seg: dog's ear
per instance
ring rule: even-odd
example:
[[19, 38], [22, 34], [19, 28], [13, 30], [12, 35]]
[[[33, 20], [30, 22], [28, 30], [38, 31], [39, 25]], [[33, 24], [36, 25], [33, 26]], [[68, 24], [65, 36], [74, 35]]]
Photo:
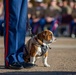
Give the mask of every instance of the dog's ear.
[[45, 31], [43, 31], [42, 34], [43, 38], [47, 36], [47, 30]]
[[37, 35], [37, 41], [41, 46], [43, 44], [42, 40], [43, 40], [42, 34], [40, 33], [38, 34]]
[[45, 30], [42, 35], [43, 35], [44, 38], [46, 34]]
[[42, 40], [45, 39], [48, 34], [48, 32], [47, 34], [48, 30], [46, 30], [42, 32], [37, 35], [38, 38]]

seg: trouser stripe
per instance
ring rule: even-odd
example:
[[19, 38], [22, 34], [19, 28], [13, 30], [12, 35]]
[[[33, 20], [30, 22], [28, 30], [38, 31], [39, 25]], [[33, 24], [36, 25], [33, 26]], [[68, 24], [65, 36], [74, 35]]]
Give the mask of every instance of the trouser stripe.
[[5, 31], [6, 29], [5, 40], [5, 65], [7, 68], [8, 64], [8, 60], [7, 62], [6, 58], [8, 54], [8, 45], [9, 33], [9, 0], [5, 0], [6, 7], [5, 8], [5, 13], [6, 11], [5, 16], [6, 24], [4, 25], [6, 25], [5, 29], [6, 27]]

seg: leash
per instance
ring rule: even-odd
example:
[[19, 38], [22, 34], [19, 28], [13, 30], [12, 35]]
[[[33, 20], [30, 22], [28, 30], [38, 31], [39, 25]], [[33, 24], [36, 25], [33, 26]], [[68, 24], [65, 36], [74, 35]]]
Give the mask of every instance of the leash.
[[32, 37], [33, 36], [32, 32], [32, 28], [31, 27], [29, 18], [27, 18], [27, 22], [28, 26], [29, 35]]

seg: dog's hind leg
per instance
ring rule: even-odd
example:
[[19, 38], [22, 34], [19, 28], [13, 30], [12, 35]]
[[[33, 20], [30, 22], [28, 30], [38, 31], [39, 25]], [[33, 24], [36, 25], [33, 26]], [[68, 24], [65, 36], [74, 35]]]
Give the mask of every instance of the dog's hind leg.
[[30, 57], [30, 63], [35, 64], [35, 57]]
[[36, 56], [36, 46], [32, 44], [30, 52], [30, 63], [35, 64]]

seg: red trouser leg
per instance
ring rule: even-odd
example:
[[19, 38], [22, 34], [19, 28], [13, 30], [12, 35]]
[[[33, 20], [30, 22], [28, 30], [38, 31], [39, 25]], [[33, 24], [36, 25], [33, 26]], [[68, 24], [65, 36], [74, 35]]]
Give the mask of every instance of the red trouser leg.
[[6, 24], [5, 29], [6, 32], [5, 37], [5, 67], [8, 67], [8, 60], [7, 62], [6, 58], [8, 54], [8, 45], [9, 33], [9, 0], [5, 0], [5, 6], [6, 4], [5, 13], [6, 13], [5, 16], [5, 22], [6, 20], [5, 24], [6, 22], [5, 26]]

